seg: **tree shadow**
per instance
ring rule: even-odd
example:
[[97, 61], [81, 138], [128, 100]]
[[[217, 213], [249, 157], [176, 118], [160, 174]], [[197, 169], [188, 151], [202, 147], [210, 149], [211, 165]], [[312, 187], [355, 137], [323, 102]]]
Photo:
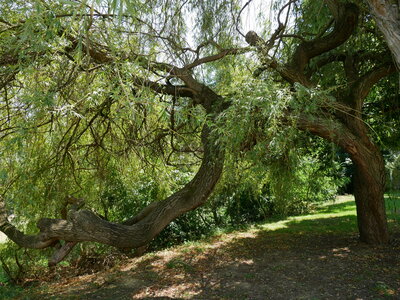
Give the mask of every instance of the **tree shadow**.
[[[209, 244], [183, 247], [168, 258], [159, 254], [143, 258], [132, 267], [123, 272], [115, 273], [115, 277], [99, 285], [87, 286], [82, 290], [72, 290], [53, 299], [74, 299], [77, 295], [83, 299], [345, 299], [398, 298], [400, 294], [400, 249], [393, 246], [372, 247], [359, 242], [357, 231], [356, 216], [351, 213], [354, 209], [353, 201], [328, 205], [309, 218], [295, 218], [281, 219], [279, 228], [268, 229], [268, 225], [260, 225], [256, 229], [233, 233], [214, 238]], [[329, 213], [346, 212], [350, 214], [330, 218]]]

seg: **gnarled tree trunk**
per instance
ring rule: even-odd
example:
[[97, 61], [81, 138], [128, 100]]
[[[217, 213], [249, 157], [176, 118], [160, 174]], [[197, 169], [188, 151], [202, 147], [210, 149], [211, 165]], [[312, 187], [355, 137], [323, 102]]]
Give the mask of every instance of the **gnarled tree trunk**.
[[362, 145], [356, 148], [358, 152], [350, 154], [355, 167], [354, 180], [354, 195], [356, 203], [358, 226], [361, 240], [371, 244], [383, 244], [389, 242], [389, 236], [387, 224], [384, 198], [385, 182], [385, 167], [382, 155], [376, 145], [371, 142], [368, 146]]
[[41, 232], [36, 235], [25, 235], [8, 222], [5, 210], [4, 200], [0, 199], [0, 230], [6, 234], [11, 240], [22, 247], [29, 248], [44, 248], [55, 245], [62, 239], [66, 242], [61, 248], [57, 249], [49, 262], [49, 266], [53, 266], [64, 259], [64, 258], [78, 242], [89, 241], [107, 244], [119, 248], [138, 248], [147, 244], [174, 219], [186, 212], [194, 209], [204, 203], [212, 192], [222, 173], [224, 157], [223, 152], [216, 143], [207, 125], [204, 125], [202, 136], [204, 154], [201, 166], [193, 179], [180, 190], [162, 201], [151, 204], [135, 217], [120, 224], [109, 222], [101, 218], [89, 210], [84, 209], [70, 212], [67, 219], [52, 219], [46, 218], [38, 221], [37, 226]]
[[[192, 210], [205, 203], [212, 192], [222, 173], [224, 161], [224, 151], [217, 143], [217, 136], [212, 133], [208, 123], [227, 107], [223, 98], [206, 86], [198, 81], [192, 76], [191, 69], [200, 64], [218, 59], [222, 56], [212, 56], [208, 58], [200, 58], [187, 66], [180, 68], [167, 64], [158, 63], [145, 65], [168, 72], [169, 76], [181, 79], [186, 84], [182, 85], [163, 84], [145, 79], [133, 78], [133, 85], [146, 86], [156, 93], [168, 95], [175, 97], [187, 97], [192, 98], [194, 105], [202, 105], [208, 116], [208, 120], [203, 127], [201, 139], [204, 151], [201, 166], [193, 179], [180, 190], [162, 201], [152, 203], [135, 216], [122, 223], [109, 222], [101, 218], [91, 211], [86, 209], [78, 210], [72, 210], [62, 219], [56, 219], [44, 218], [38, 221], [37, 226], [41, 232], [36, 235], [26, 235], [8, 222], [4, 200], [0, 198], [0, 230], [7, 235], [9, 239], [24, 248], [44, 248], [56, 245], [62, 240], [66, 243], [54, 253], [49, 265], [54, 265], [63, 259], [71, 250], [77, 242], [89, 241], [102, 243], [119, 248], [138, 248], [146, 245], [173, 220], [188, 211]], [[231, 53], [227, 51], [222, 57]]]
[[[360, 236], [360, 240], [372, 244], [384, 244], [389, 242], [389, 236], [386, 217], [384, 197], [385, 183], [385, 169], [383, 157], [379, 149], [370, 139], [363, 123], [358, 120], [356, 121], [360, 129], [357, 135], [347, 126], [336, 121], [316, 117], [304, 116], [298, 119], [298, 128], [312, 133], [336, 144], [346, 151], [350, 156], [355, 166], [354, 183], [354, 194], [357, 210], [357, 219]], [[354, 125], [354, 121], [347, 120]]]
[[0, 229], [13, 241], [23, 247], [32, 248], [42, 248], [47, 247], [59, 240], [63, 240], [71, 242], [91, 241], [106, 244], [120, 248], [136, 248], [147, 244], [164, 228], [174, 219], [186, 212], [204, 204], [214, 188], [221, 175], [223, 166], [223, 152], [213, 139], [209, 128], [205, 125], [203, 129], [202, 138], [204, 149], [203, 161], [195, 177], [185, 186], [177, 192], [164, 200], [151, 205], [144, 213], [134, 220], [136, 223], [128, 225], [109, 222], [101, 218], [89, 210], [81, 210], [70, 212], [69, 219], [40, 219], [37, 225], [40, 230], [40, 234], [33, 236], [26, 236], [8, 222], [4, 213], [4, 204], [0, 207], [3, 211]]

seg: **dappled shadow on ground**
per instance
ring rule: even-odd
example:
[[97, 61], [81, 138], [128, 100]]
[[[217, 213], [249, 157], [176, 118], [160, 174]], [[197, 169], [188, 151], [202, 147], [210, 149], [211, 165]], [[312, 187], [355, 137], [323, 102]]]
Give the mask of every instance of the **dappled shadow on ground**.
[[[53, 286], [50, 293], [42, 293], [37, 299], [221, 299], [367, 299], [400, 298], [400, 248], [395, 246], [373, 247], [357, 242], [356, 217], [350, 214], [338, 217], [328, 218], [301, 219], [283, 220], [281, 226], [274, 230], [268, 230], [264, 226], [244, 232], [234, 233], [214, 238], [210, 243], [200, 243], [161, 252], [133, 260], [116, 270], [78, 279], [65, 285]], [[328, 206], [321, 212], [330, 213], [355, 209], [347, 202]]]

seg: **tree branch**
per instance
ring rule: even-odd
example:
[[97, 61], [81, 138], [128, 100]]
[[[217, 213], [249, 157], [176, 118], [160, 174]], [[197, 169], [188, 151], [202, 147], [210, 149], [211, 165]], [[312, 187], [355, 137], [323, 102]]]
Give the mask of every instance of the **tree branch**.
[[332, 142], [346, 150], [349, 154], [353, 155], [357, 154], [357, 151], [355, 143], [357, 139], [345, 125], [332, 119], [324, 118], [318, 116], [310, 115], [312, 116], [303, 114], [296, 118], [296, 124], [299, 129], [309, 132], [325, 139]]
[[330, 63], [339, 61], [343, 61], [346, 59], [346, 55], [344, 54], [339, 54], [331, 54], [326, 56], [322, 56], [314, 59], [317, 61], [313, 61], [311, 66], [307, 69], [307, 77], [311, 77], [313, 73], [317, 71], [326, 65], [330, 64]]
[[217, 54], [201, 58], [196, 60], [189, 64], [184, 66], [183, 69], [191, 69], [202, 64], [219, 60], [228, 55], [233, 55], [245, 53], [251, 51], [251, 49], [249, 48], [232, 48], [230, 49], [226, 49]]
[[[184, 188], [155, 205], [152, 209], [148, 209], [149, 213], [143, 213], [143, 218], [132, 226], [114, 223], [104, 220], [89, 210], [80, 210], [71, 213], [68, 220], [46, 218], [39, 220], [37, 226], [40, 230], [40, 234], [33, 236], [27, 236], [20, 232], [16, 236], [9, 228], [13, 225], [4, 224], [4, 205], [0, 207], [1, 216], [3, 224], [0, 228], [6, 235], [20, 246], [28, 248], [43, 248], [51, 245], [58, 240], [63, 240], [71, 242], [91, 241], [111, 245], [120, 248], [136, 248], [145, 245], [176, 217], [203, 204], [211, 193], [222, 172], [223, 160], [223, 151], [217, 146], [207, 126], [204, 126], [202, 135], [202, 139], [205, 150], [202, 164], [197, 174]], [[68, 250], [74, 244], [69, 244], [61, 252]], [[54, 255], [59, 258], [62, 253]]]
[[66, 242], [65, 244], [60, 247], [62, 248], [57, 249], [49, 260], [48, 262], [48, 266], [50, 267], [54, 267], [55, 266], [60, 262], [70, 253], [77, 243], [78, 242]]
[[133, 76], [132, 79], [133, 83], [137, 86], [147, 87], [157, 93], [162, 94], [170, 95], [174, 96], [187, 97], [193, 98], [196, 93], [197, 92], [193, 90], [184, 85], [171, 85], [158, 83], [147, 79], [141, 78], [137, 76]]
[[309, 41], [301, 43], [294, 52], [290, 66], [298, 72], [303, 73], [305, 68], [309, 62], [311, 58], [336, 48], [345, 42], [349, 38], [356, 28], [359, 12], [358, 8], [355, 4], [349, 3], [339, 6], [339, 14], [334, 26], [334, 30], [328, 35]]
[[361, 111], [363, 103], [363, 101], [368, 95], [371, 89], [378, 81], [387, 76], [395, 72], [397, 67], [391, 62], [376, 67], [365, 74], [361, 77], [353, 84], [352, 84], [350, 88], [353, 100], [356, 104], [356, 109]]

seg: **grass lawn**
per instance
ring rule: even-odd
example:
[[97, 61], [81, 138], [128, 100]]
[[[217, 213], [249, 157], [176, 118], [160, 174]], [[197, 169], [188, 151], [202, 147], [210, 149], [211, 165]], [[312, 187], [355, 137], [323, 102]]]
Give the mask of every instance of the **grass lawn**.
[[388, 218], [400, 221], [400, 192], [392, 192], [385, 194], [385, 199], [386, 209], [388, 214]]

